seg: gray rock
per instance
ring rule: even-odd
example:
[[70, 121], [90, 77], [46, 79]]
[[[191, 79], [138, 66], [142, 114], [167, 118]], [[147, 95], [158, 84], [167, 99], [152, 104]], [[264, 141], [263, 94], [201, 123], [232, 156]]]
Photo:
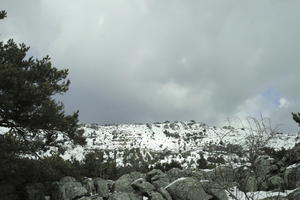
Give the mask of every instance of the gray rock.
[[193, 178], [189, 177], [184, 177], [179, 179], [178, 179], [173, 182], [170, 184], [165, 188], [170, 194], [173, 200], [199, 200], [199, 199], [203, 200], [207, 200], [212, 199], [212, 196], [208, 195], [204, 190], [201, 185], [200, 182]]
[[254, 164], [256, 171], [257, 176], [261, 177], [265, 177], [273, 171], [277, 169], [276, 167], [273, 167], [277, 165], [273, 165], [275, 161], [273, 160], [275, 159], [268, 157], [270, 156], [260, 156], [255, 160]]
[[150, 192], [149, 197], [151, 200], [165, 200], [165, 199], [160, 193], [156, 192]]
[[87, 178], [83, 180], [83, 185], [87, 190], [90, 195], [90, 196], [96, 193], [96, 189], [94, 183], [94, 182], [91, 178]]
[[268, 179], [268, 188], [269, 190], [273, 190], [277, 189], [278, 190], [282, 190], [284, 187], [284, 182], [283, 178], [280, 178], [282, 177], [275, 175], [277, 176], [272, 176], [269, 178]]
[[52, 199], [53, 200], [73, 200], [73, 199], [82, 197], [88, 195], [88, 192], [86, 188], [82, 186], [82, 184], [81, 183], [76, 181], [75, 178], [71, 177], [63, 177], [59, 182], [55, 182], [53, 185], [52, 194], [51, 193]]
[[253, 192], [258, 191], [258, 186], [259, 184], [257, 179], [254, 175], [250, 174], [246, 175], [245, 174], [244, 178], [242, 177], [240, 177], [238, 182], [239, 184], [239, 189], [245, 192]]
[[287, 189], [295, 189], [295, 188], [300, 186], [300, 164], [295, 167], [291, 167], [286, 169], [284, 173], [284, 181]]
[[160, 170], [158, 169], [154, 169], [152, 170], [146, 174], [146, 180], [153, 184], [156, 188], [165, 187], [170, 183], [169, 179], [166, 174], [165, 174]]
[[41, 183], [33, 183], [35, 184], [30, 184], [26, 186], [27, 199], [30, 200], [44, 200], [45, 198], [45, 188], [43, 184]]
[[174, 168], [170, 169], [170, 170], [166, 172], [167, 177], [168, 177], [170, 182], [172, 182], [182, 177], [187, 177], [185, 172], [182, 170], [178, 168]]
[[101, 178], [96, 178], [95, 180], [94, 178], [94, 183], [96, 192], [99, 196], [103, 197], [108, 198], [110, 191], [110, 182]]
[[130, 193], [134, 192], [134, 190], [131, 185], [131, 183], [140, 178], [145, 178], [145, 175], [141, 173], [137, 172], [133, 172], [129, 174], [126, 174], [120, 177], [115, 183], [114, 187], [116, 192], [121, 192]]
[[156, 191], [158, 192], [163, 196], [165, 200], [172, 200], [172, 198], [168, 191], [167, 190], [163, 188], [160, 188]]
[[218, 200], [228, 200], [228, 196], [226, 192], [225, 193], [224, 185], [219, 185], [219, 184], [207, 181], [203, 182], [201, 182], [201, 184], [205, 192], [210, 195], [213, 196], [213, 199]]
[[77, 200], [103, 200], [103, 198], [97, 195], [96, 196], [82, 197]]
[[216, 167], [213, 171], [213, 175], [211, 175], [211, 179], [219, 183], [229, 184], [235, 182], [236, 180], [235, 172], [233, 168], [232, 167], [224, 166], [218, 166], [220, 167]]
[[290, 200], [286, 198], [287, 197], [281, 196], [277, 196], [273, 197], [268, 197], [261, 200]]
[[118, 192], [114, 192], [116, 193], [111, 194], [109, 198], [109, 200], [143, 200], [143, 197], [133, 193]]
[[300, 188], [297, 189], [291, 193], [287, 196], [288, 200], [299, 200], [300, 198]]
[[150, 183], [145, 180], [146, 179], [141, 178], [136, 180], [130, 185], [136, 190], [134, 191], [136, 191], [141, 194], [147, 196], [149, 196], [150, 192], [154, 191], [155, 187]]

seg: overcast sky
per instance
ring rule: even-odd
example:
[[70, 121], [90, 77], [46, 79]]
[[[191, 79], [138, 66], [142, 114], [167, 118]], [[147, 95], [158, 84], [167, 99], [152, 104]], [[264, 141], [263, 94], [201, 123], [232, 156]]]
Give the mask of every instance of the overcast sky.
[[0, 23], [0, 40], [12, 38], [19, 42], [23, 42], [30, 46], [30, 55], [40, 58], [48, 54], [57, 68], [69, 68], [71, 84], [69, 92], [60, 98], [64, 103], [68, 112], [79, 109], [81, 122], [113, 123], [151, 122], [169, 120], [191, 120], [202, 121], [212, 125], [231, 119], [244, 118], [248, 116], [257, 117], [261, 114], [272, 119], [273, 124], [283, 124], [281, 129], [292, 129], [298, 132], [298, 128], [292, 120], [290, 112], [300, 112], [300, 92], [299, 88], [300, 72], [300, 0], [254, 0], [250, 1], [230, 0], [100, 0], [28, 0], [24, 1], [10, 0], [1, 0], [0, 7], [8, 12], [8, 18]]

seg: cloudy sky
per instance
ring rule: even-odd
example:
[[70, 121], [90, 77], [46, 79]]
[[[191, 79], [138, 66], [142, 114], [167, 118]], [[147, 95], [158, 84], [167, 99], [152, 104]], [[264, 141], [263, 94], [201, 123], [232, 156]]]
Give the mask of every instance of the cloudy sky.
[[229, 119], [243, 119], [248, 116], [259, 116], [270, 117], [274, 125], [281, 124], [282, 129], [292, 129], [298, 132], [298, 128], [291, 118], [291, 112], [300, 111], [300, 94], [299, 90], [300, 70], [300, 11], [300, 0], [254, 0], [250, 1], [230, 0], [79, 0], [28, 0], [24, 1], [10, 0], [1, 0], [0, 7], [8, 12], [8, 18], [0, 23], [0, 40], [11, 38], [31, 46], [29, 54], [40, 59], [47, 54], [51, 56], [53, 64], [59, 68], [69, 68], [71, 84], [69, 92], [58, 99], [64, 102], [68, 112], [79, 109], [81, 122], [114, 123], [149, 122], [169, 120], [188, 120], [192, 119], [210, 124], [218, 124]]

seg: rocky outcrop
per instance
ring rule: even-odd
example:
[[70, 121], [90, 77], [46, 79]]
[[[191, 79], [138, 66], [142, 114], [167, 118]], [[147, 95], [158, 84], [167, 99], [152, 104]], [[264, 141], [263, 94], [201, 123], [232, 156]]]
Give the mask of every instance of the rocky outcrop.
[[284, 182], [287, 189], [295, 189], [296, 187], [300, 187], [300, 164], [296, 165], [293, 165], [287, 168], [284, 173]]
[[111, 181], [102, 179], [103, 178], [95, 178], [97, 179], [93, 179], [95, 180], [93, 181], [96, 193], [101, 197], [108, 198], [110, 193], [111, 193], [111, 188], [113, 184]]
[[207, 200], [212, 199], [212, 196], [208, 195], [204, 190], [200, 182], [193, 178], [189, 177], [185, 177], [178, 179], [171, 183], [166, 187], [166, 189], [170, 194], [173, 200], [199, 200], [199, 199], [203, 200]]
[[166, 187], [170, 182], [169, 177], [164, 173], [160, 170], [158, 169], [154, 169], [152, 170], [146, 174], [146, 180], [148, 181], [152, 184], [157, 188]]
[[[133, 172], [122, 176], [115, 181], [106, 180], [101, 178], [85, 179], [81, 183], [70, 177], [64, 177], [59, 181], [54, 183], [51, 192], [45, 190], [42, 184], [35, 184], [27, 185], [26, 189], [27, 195], [29, 200], [46, 200], [45, 195], [50, 194], [50, 200], [146, 200], [229, 200], [229, 194], [233, 196], [232, 189], [237, 188], [241, 191], [248, 193], [259, 191], [277, 191], [282, 192], [288, 189], [291, 190], [289, 195], [276, 196], [276, 200], [300, 200], [300, 145], [298, 145], [279, 161], [276, 161], [267, 156], [258, 157], [255, 161], [253, 166], [244, 166], [235, 168], [223, 165], [217, 167], [211, 170], [200, 170], [182, 169], [174, 168], [166, 172], [156, 169], [152, 170], [145, 174], [137, 172]], [[273, 200], [275, 197], [269, 197], [264, 200]], [[292, 158], [291, 152], [295, 154], [295, 158]]]
[[55, 182], [53, 185], [51, 196], [51, 199], [56, 200], [71, 200], [82, 197], [88, 195], [88, 192], [86, 188], [79, 182], [74, 179], [76, 178], [70, 177], [63, 177], [59, 182]]
[[151, 183], [147, 182], [144, 178], [139, 178], [141, 179], [138, 179], [131, 183], [132, 188], [136, 190], [134, 191], [138, 191], [141, 195], [146, 196], [150, 196], [150, 193], [154, 191], [155, 189], [155, 188]]
[[124, 192], [126, 193], [135, 192], [131, 185], [134, 181], [141, 178], [145, 178], [146, 177], [145, 174], [144, 174], [137, 172], [131, 172], [133, 173], [126, 174], [122, 176], [117, 180], [116, 181], [114, 186], [114, 190], [117, 192]]

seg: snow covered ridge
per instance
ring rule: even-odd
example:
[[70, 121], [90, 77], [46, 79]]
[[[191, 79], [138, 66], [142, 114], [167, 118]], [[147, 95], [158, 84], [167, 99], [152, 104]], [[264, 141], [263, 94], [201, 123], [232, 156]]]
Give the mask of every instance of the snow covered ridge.
[[[160, 123], [105, 125], [87, 124], [81, 125], [85, 132], [84, 135], [87, 139], [87, 144], [84, 146], [75, 146], [68, 140], [64, 142], [63, 146], [66, 150], [62, 157], [65, 159], [70, 159], [83, 160], [86, 154], [95, 150], [104, 152], [104, 159], [113, 158], [117, 160], [118, 165], [126, 165], [126, 159], [141, 159], [150, 164], [156, 162], [165, 163], [169, 163], [173, 160], [180, 162], [183, 167], [196, 167], [197, 161], [201, 155], [206, 159], [210, 157], [217, 157], [222, 154], [222, 150], [215, 148], [214, 145], [221, 144], [225, 146], [229, 144], [245, 146], [247, 136], [256, 135], [259, 137], [268, 137], [269, 133], [265, 134], [257, 133], [250, 129], [227, 126], [220, 128], [208, 126], [206, 124], [193, 121], [185, 122], [167, 122]], [[275, 133], [266, 145], [276, 149], [287, 148], [292, 148], [298, 140], [297, 135], [292, 135], [279, 133]], [[58, 151], [54, 148], [42, 155], [48, 156]], [[0, 129], [0, 134], [4, 133], [6, 129]], [[61, 135], [59, 136], [61, 140], [66, 139]]]
[[[68, 142], [65, 143], [66, 152], [62, 157], [66, 159], [72, 159], [82, 160], [87, 152], [95, 150], [101, 150], [105, 151], [107, 157], [115, 156], [113, 152], [117, 152], [117, 158], [120, 164], [125, 164], [121, 162], [125, 150], [130, 151], [139, 151], [139, 155], [145, 160], [153, 159], [157, 154], [164, 153], [168, 156], [160, 159], [160, 162], [170, 162], [172, 159], [180, 162], [184, 159], [189, 161], [191, 166], [196, 160], [200, 158], [199, 152], [202, 152], [205, 158], [209, 156], [207, 149], [216, 144], [222, 144], [226, 146], [228, 144], [245, 146], [245, 137], [249, 135], [256, 134], [253, 130], [242, 128], [234, 128], [229, 126], [220, 128], [208, 126], [207, 124], [191, 121], [189, 122], [170, 122], [146, 124], [132, 124], [104, 125], [100, 126], [93, 124], [86, 124], [82, 126], [85, 131], [84, 135], [87, 139], [87, 145], [83, 147], [79, 146], [73, 146]], [[277, 149], [286, 148], [292, 148], [298, 140], [297, 135], [276, 133], [268, 143], [267, 146]], [[260, 135], [257, 137], [265, 137], [265, 135]]]

